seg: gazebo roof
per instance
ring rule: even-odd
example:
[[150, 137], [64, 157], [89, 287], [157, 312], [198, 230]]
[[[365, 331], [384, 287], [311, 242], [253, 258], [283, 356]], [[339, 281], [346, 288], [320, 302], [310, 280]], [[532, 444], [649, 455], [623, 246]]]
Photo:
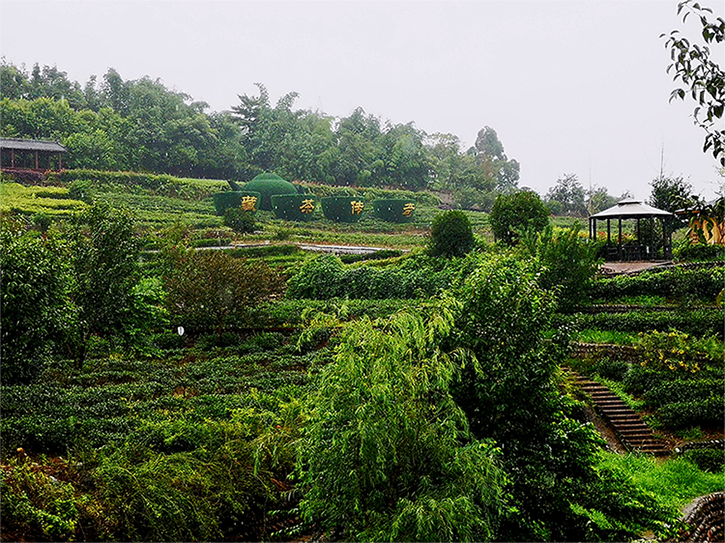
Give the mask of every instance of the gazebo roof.
[[53, 152], [65, 152], [66, 148], [57, 142], [53, 141], [10, 138], [0, 138], [0, 149], [28, 151]]
[[636, 218], [660, 216], [673, 216], [673, 213], [658, 209], [631, 198], [627, 198], [622, 200], [615, 206], [590, 216], [590, 219], [617, 219]]

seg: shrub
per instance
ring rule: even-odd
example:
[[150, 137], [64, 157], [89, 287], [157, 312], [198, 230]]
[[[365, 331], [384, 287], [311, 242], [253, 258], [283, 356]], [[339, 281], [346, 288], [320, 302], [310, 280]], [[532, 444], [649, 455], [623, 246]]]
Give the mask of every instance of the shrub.
[[642, 358], [642, 365], [665, 372], [688, 373], [697, 373], [705, 364], [721, 362], [723, 358], [723, 352], [722, 343], [716, 340], [707, 338], [699, 339], [677, 330], [666, 332], [653, 331], [648, 333], [641, 333], [636, 345], [637, 350]]
[[571, 311], [586, 300], [590, 284], [598, 270], [599, 262], [596, 257], [596, 246], [583, 240], [579, 235], [581, 227], [578, 222], [566, 231], [558, 232], [555, 236], [553, 228], [549, 225], [539, 234], [534, 237], [529, 234], [525, 238], [528, 254], [537, 259], [541, 266], [540, 283], [545, 289], [554, 289], [557, 293], [560, 311]]
[[172, 270], [164, 279], [167, 294], [166, 301], [167, 308], [175, 320], [174, 324], [186, 324], [200, 326], [216, 325], [219, 337], [227, 317], [244, 318], [249, 307], [283, 291], [284, 283], [282, 278], [264, 262], [257, 262], [250, 264], [241, 259], [236, 259], [220, 251], [198, 251], [180, 256], [176, 261]]
[[428, 254], [435, 257], [442, 256], [449, 258], [463, 256], [472, 250], [475, 245], [475, 240], [470, 222], [465, 213], [459, 210], [451, 210], [436, 215], [433, 221], [428, 246]]
[[529, 229], [539, 233], [548, 225], [550, 212], [535, 192], [522, 191], [511, 194], [503, 194], [498, 196], [490, 212], [489, 219], [495, 238], [510, 245], [514, 245], [518, 241], [519, 233]]
[[274, 211], [276, 218], [291, 221], [308, 221], [312, 219], [315, 210], [318, 204], [315, 197], [311, 195], [281, 194], [276, 194], [271, 197], [272, 210]]
[[357, 197], [338, 196], [340, 197], [326, 197], [321, 199], [323, 213], [326, 219], [338, 222], [354, 223], [359, 220], [364, 208], [364, 199]]
[[229, 227], [237, 233], [254, 233], [256, 226], [254, 211], [246, 211], [240, 208], [228, 208], [224, 213], [224, 225]]
[[412, 222], [416, 206], [415, 201], [408, 199], [377, 199], [372, 202], [375, 215], [381, 219], [390, 222], [403, 223]]
[[67, 290], [71, 283], [70, 269], [59, 240], [53, 237], [44, 240], [36, 231], [26, 232], [24, 225], [4, 216], [0, 221], [0, 252], [2, 320], [1, 334], [2, 382], [8, 384], [32, 381], [39, 373], [44, 362], [44, 357], [53, 341], [57, 337], [67, 314]]

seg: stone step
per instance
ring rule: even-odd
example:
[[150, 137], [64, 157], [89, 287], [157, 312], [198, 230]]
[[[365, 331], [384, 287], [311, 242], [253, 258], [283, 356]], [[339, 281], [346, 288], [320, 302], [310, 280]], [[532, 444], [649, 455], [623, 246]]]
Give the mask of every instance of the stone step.
[[570, 371], [583, 391], [589, 396], [599, 412], [609, 423], [624, 445], [631, 450], [635, 450], [650, 454], [661, 455], [669, 454], [668, 449], [662, 441], [654, 437], [651, 428], [641, 420], [640, 416], [607, 387], [583, 377], [579, 376], [574, 372]]

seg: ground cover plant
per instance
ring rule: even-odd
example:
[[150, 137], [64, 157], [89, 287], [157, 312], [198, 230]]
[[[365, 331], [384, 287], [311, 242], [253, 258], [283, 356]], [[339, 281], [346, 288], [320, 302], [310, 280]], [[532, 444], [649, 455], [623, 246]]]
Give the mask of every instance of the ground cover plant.
[[53, 187], [27, 186], [4, 180], [0, 183], [0, 209], [4, 215], [13, 212], [26, 214], [43, 213], [55, 217], [69, 218], [74, 212], [82, 210], [86, 207], [85, 203], [71, 196], [67, 188]]

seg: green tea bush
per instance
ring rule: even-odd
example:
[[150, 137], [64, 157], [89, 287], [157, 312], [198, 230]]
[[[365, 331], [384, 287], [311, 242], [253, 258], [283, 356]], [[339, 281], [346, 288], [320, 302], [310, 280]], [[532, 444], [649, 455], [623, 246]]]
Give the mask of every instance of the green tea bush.
[[402, 256], [402, 251], [390, 249], [383, 249], [369, 253], [357, 254], [340, 255], [340, 259], [343, 263], [348, 264], [365, 261], [374, 260], [383, 260]]
[[656, 414], [657, 418], [668, 427], [675, 430], [689, 428], [696, 426], [717, 428], [722, 426], [723, 418], [723, 396], [711, 398], [701, 400], [669, 403], [657, 409]]
[[232, 239], [226, 238], [220, 237], [222, 238], [206, 238], [194, 240], [192, 242], [192, 247], [211, 247], [228, 246]]
[[335, 298], [366, 299], [409, 299], [424, 296], [431, 296], [444, 289], [449, 287], [460, 272], [464, 262], [454, 262], [447, 266], [440, 266], [435, 263], [435, 259], [413, 258], [405, 261], [401, 267], [392, 268], [377, 268], [369, 266], [362, 266], [354, 268], [345, 268], [339, 258], [327, 254], [305, 263], [299, 272], [288, 280], [287, 298], [300, 299], [306, 298], [321, 300]]
[[688, 262], [705, 261], [721, 261], [725, 260], [725, 246], [716, 244], [692, 243], [689, 242], [677, 247], [673, 251], [673, 256], [675, 260]]
[[349, 197], [341, 196], [339, 197], [326, 197], [321, 199], [323, 213], [326, 219], [337, 222], [353, 223], [359, 221], [361, 215], [365, 206], [365, 199], [352, 196]]
[[319, 205], [315, 197], [311, 195], [281, 194], [276, 194], [271, 197], [272, 210], [274, 211], [276, 218], [291, 221], [297, 221], [302, 222], [312, 220], [315, 210]]
[[723, 317], [724, 313], [722, 308], [689, 308], [685, 310], [662, 311], [640, 310], [623, 313], [577, 313], [570, 315], [557, 315], [555, 322], [559, 325], [568, 324], [579, 330], [590, 329], [611, 330], [623, 332], [648, 332], [654, 330], [666, 332], [673, 328], [697, 337], [710, 336], [714, 335], [722, 339], [724, 334], [723, 325]]
[[201, 200], [206, 198], [228, 186], [227, 181], [199, 179], [180, 178], [165, 174], [158, 174], [138, 172], [120, 172], [80, 169], [70, 169], [48, 174], [48, 180], [70, 186], [79, 181], [89, 182], [89, 186], [99, 189], [106, 185], [117, 185], [127, 187], [134, 187], [150, 191], [157, 195], [181, 198], [191, 200]]
[[297, 245], [289, 244], [278, 244], [274, 245], [263, 245], [252, 247], [243, 247], [237, 248], [227, 251], [227, 254], [235, 258], [269, 258], [279, 256], [284, 256], [293, 255], [301, 252], [302, 251]]
[[687, 380], [678, 379], [671, 381], [662, 381], [653, 387], [645, 391], [642, 398], [648, 407], [658, 408], [667, 404], [676, 403], [683, 403], [701, 401], [704, 399], [715, 399], [719, 400], [721, 404], [725, 405], [723, 397], [723, 385], [722, 380], [714, 379], [707, 379]]
[[379, 218], [385, 221], [399, 223], [412, 222], [415, 211], [415, 201], [408, 199], [377, 199], [372, 202], [375, 215]]
[[704, 448], [688, 450], [677, 456], [695, 465], [701, 470], [715, 474], [725, 472], [725, 451], [720, 447], [718, 448]]
[[647, 271], [634, 276], [622, 275], [611, 278], [602, 278], [593, 282], [590, 289], [590, 299], [594, 301], [613, 301], [628, 296], [634, 296], [656, 294], [682, 300], [693, 298], [713, 303], [725, 283], [725, 267], [714, 268], [686, 269], [677, 267], [660, 271]]

